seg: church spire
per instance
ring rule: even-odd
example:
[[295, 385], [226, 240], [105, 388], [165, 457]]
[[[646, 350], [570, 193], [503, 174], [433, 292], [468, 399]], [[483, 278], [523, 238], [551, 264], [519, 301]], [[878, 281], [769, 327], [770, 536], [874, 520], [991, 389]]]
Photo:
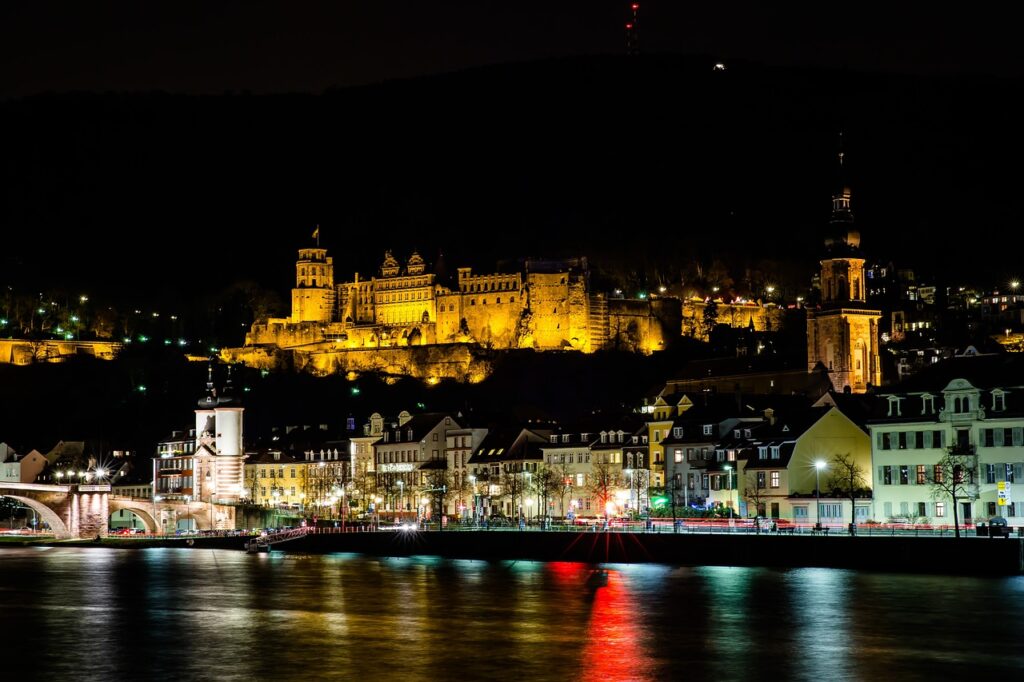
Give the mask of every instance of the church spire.
[[832, 197], [832, 213], [825, 239], [825, 245], [829, 253], [850, 252], [858, 252], [860, 243], [860, 232], [854, 224], [854, 219], [851, 209], [851, 191], [846, 182], [845, 153], [843, 142], [843, 134], [840, 130], [837, 157], [837, 182], [836, 189]]
[[219, 406], [235, 406], [241, 403], [235, 392], [232, 376], [232, 367], [229, 363], [227, 367], [227, 374], [224, 386], [220, 396], [217, 401]]
[[837, 170], [837, 183], [836, 190], [832, 197], [833, 203], [832, 218], [830, 222], [834, 225], [838, 223], [853, 224], [853, 217], [850, 205], [851, 193], [850, 189], [846, 183], [844, 162], [845, 158], [843, 143], [843, 132], [840, 131], [839, 136], [837, 157], [838, 161]]
[[199, 407], [204, 408], [208, 408], [217, 404], [217, 397], [213, 379], [213, 358], [211, 357], [208, 361], [208, 376], [206, 386], [206, 393], [198, 402]]

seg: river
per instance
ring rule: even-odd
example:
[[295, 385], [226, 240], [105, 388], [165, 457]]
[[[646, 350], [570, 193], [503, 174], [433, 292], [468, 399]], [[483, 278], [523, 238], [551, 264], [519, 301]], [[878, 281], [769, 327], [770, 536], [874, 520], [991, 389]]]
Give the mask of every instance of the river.
[[684, 568], [661, 565], [608, 565], [606, 576], [584, 564], [446, 560], [429, 557], [382, 559], [350, 555], [253, 555], [223, 550], [0, 547], [0, 651], [8, 679], [87, 680], [265, 680], [573, 680], [742, 680], [1018, 679], [1024, 674], [1024, 578], [976, 578], [868, 573], [832, 569]]

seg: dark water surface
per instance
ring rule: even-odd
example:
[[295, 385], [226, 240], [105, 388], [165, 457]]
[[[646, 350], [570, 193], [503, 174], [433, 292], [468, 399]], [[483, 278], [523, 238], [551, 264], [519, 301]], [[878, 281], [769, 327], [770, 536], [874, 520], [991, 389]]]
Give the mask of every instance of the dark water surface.
[[563, 563], [475, 562], [431, 558], [381, 559], [349, 555], [303, 556], [181, 549], [1, 548], [0, 553], [0, 649], [6, 679], [283, 680], [558, 680], [750, 680], [925, 679], [1024, 680], [1024, 578], [977, 578], [873, 574], [831, 569], [679, 568], [662, 565], [609, 565], [606, 585], [589, 565]]

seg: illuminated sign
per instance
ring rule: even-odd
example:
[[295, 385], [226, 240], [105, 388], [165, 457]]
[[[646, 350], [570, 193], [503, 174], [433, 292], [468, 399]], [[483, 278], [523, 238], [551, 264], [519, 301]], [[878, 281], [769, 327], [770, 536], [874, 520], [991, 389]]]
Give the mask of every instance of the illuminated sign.
[[381, 464], [379, 468], [381, 472], [385, 473], [414, 472], [415, 465], [411, 463], [393, 463], [391, 464]]
[[78, 492], [111, 492], [111, 487], [108, 483], [103, 485], [78, 485]]

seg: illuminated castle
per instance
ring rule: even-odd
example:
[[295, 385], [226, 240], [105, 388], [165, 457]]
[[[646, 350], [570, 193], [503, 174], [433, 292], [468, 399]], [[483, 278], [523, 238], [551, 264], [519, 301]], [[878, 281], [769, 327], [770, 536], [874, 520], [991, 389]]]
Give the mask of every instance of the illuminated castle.
[[[474, 366], [473, 350], [517, 349], [594, 351], [604, 348], [619, 348], [648, 353], [664, 348], [681, 334], [681, 308], [679, 299], [623, 300], [590, 291], [586, 257], [561, 260], [526, 260], [521, 272], [475, 275], [469, 267], [460, 268], [452, 288], [439, 282], [418, 253], [413, 252], [403, 266], [388, 250], [376, 276], [362, 279], [357, 272], [351, 282], [335, 283], [333, 260], [324, 248], [300, 248], [290, 317], [256, 321], [247, 337], [245, 347], [222, 351], [226, 360], [266, 367], [282, 365], [282, 351], [289, 351], [293, 364], [322, 373], [375, 370], [431, 378], [447, 377], [472, 380], [488, 373], [488, 367]], [[407, 352], [422, 347], [418, 355]]]

